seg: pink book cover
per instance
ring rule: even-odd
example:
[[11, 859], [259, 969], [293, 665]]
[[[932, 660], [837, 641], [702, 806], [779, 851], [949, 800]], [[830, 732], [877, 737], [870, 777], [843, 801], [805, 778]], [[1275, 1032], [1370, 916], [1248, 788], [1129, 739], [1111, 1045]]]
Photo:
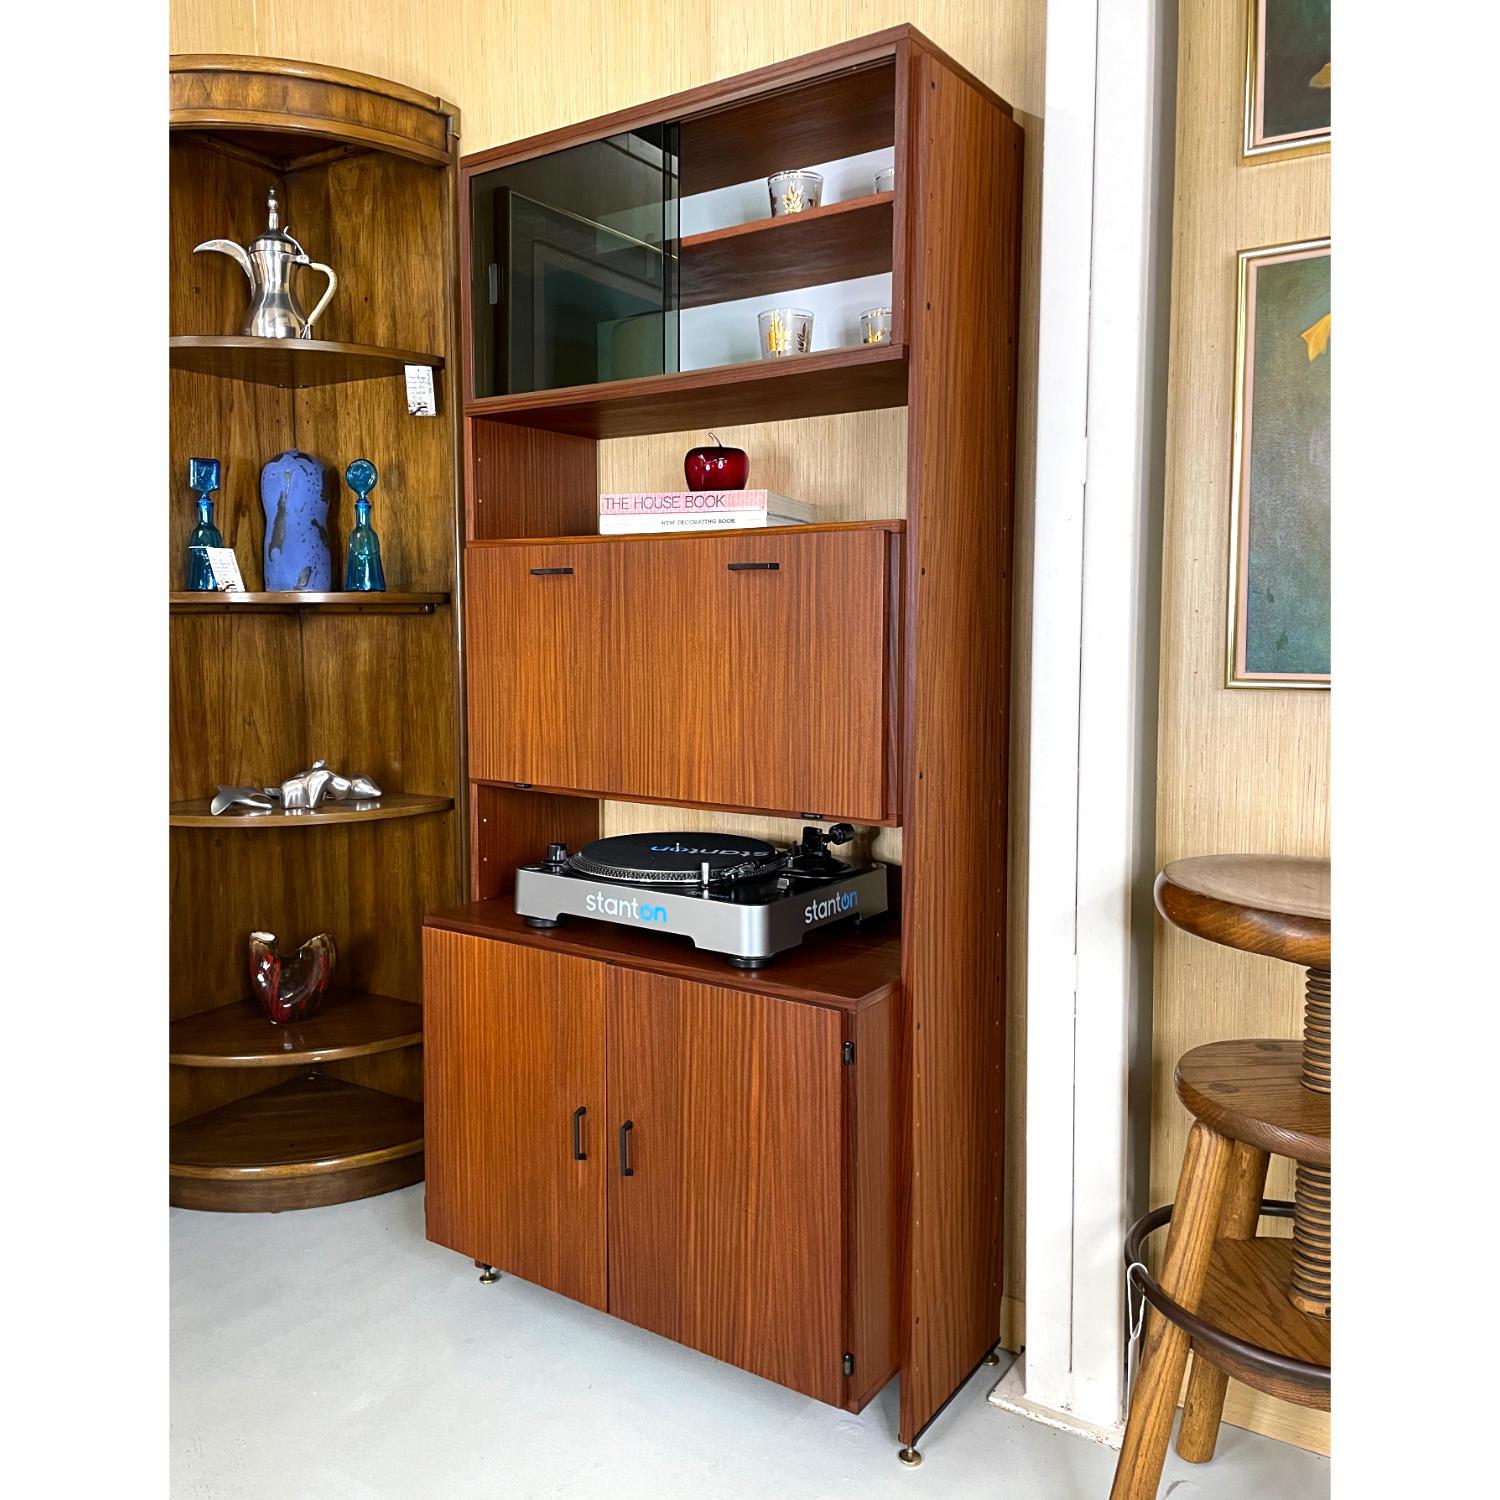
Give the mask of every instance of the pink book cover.
[[669, 492], [600, 494], [598, 512], [600, 516], [627, 515], [669, 515], [722, 514], [738, 512], [765, 512], [773, 493], [763, 488], [726, 491], [713, 490]]

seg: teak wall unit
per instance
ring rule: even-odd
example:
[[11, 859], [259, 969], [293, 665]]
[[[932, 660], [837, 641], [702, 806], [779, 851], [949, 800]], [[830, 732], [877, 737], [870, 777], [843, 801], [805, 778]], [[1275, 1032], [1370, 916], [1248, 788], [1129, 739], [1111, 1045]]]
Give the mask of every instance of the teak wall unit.
[[[237, 596], [171, 592], [170, 1201], [192, 1209], [290, 1209], [357, 1198], [420, 1180], [423, 1167], [420, 932], [423, 912], [462, 893], [466, 851], [457, 616], [458, 466], [453, 387], [446, 377], [456, 335], [456, 112], [436, 98], [370, 76], [297, 62], [238, 56], [180, 55], [171, 60], [169, 573], [177, 591], [194, 507], [185, 482], [189, 455], [222, 459], [217, 521], [251, 592]], [[295, 445], [324, 461], [332, 494], [329, 533], [339, 573], [353, 509], [341, 473], [353, 457], [370, 457], [381, 471], [374, 509], [391, 588], [386, 594], [261, 593], [260, 466]], [[195, 243], [223, 236], [244, 244], [264, 230], [268, 187], [274, 186], [291, 232], [339, 274], [340, 288], [309, 341], [242, 338], [246, 278], [225, 256], [191, 254]], [[274, 1029], [245, 997], [246, 935], [257, 928], [276, 932], [286, 949], [328, 929], [339, 947], [333, 994], [312, 1021]], [[215, 785], [275, 782], [321, 756], [342, 771], [365, 771], [390, 792], [376, 811], [212, 818], [207, 805]], [[409, 417], [402, 375], [405, 362], [435, 366], [439, 416]]]
[[[822, 1399], [857, 1410], [899, 1369], [901, 1438], [909, 1447], [999, 1338], [1010, 569], [1022, 137], [1008, 104], [906, 26], [463, 160], [461, 204], [481, 173], [659, 122], [676, 123], [684, 194], [750, 180], [784, 167], [893, 146], [898, 184], [888, 200], [820, 216], [734, 226], [678, 245], [684, 304], [890, 270], [893, 343], [575, 387], [475, 397], [472, 364], [464, 371], [472, 863], [469, 905], [427, 919], [428, 1236]], [[899, 913], [862, 931], [812, 941], [751, 974], [658, 935], [580, 921], [538, 934], [513, 913], [513, 871], [558, 839], [576, 849], [619, 801], [900, 827]], [[601, 439], [905, 406], [905, 512], [876, 522], [666, 539], [593, 537]], [[461, 237], [466, 361], [471, 359], [473, 247]], [[809, 637], [792, 622], [806, 610], [834, 632]], [[728, 560], [778, 561], [780, 570], [728, 570]], [[636, 617], [641, 637], [602, 635]], [[649, 638], [650, 662], [623, 648]]]

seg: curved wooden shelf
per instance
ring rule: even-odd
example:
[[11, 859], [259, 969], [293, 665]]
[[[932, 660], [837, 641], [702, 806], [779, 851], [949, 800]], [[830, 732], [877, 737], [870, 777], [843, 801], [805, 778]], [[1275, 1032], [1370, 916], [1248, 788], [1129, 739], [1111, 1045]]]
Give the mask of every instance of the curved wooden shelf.
[[231, 829], [251, 828], [258, 829], [309, 828], [339, 824], [362, 823], [433, 814], [453, 807], [453, 798], [404, 793], [387, 793], [376, 803], [327, 803], [315, 810], [257, 812], [252, 810], [234, 809], [215, 817], [210, 811], [212, 798], [206, 797], [171, 803], [169, 809], [169, 822], [172, 827]]
[[170, 368], [284, 388], [307, 388], [372, 379], [402, 377], [406, 364], [443, 367], [444, 356], [426, 352], [313, 339], [269, 339], [243, 335], [179, 335], [169, 338]]
[[232, 54], [177, 54], [170, 59], [170, 123], [173, 131], [189, 130], [207, 135], [227, 149], [290, 172], [348, 150], [381, 150], [438, 167], [451, 162], [458, 112], [439, 98], [372, 75], [303, 61]]
[[685, 237], [680, 241], [681, 306], [688, 308], [776, 292], [808, 284], [809, 267], [816, 267], [817, 285], [892, 271], [892, 222], [894, 193], [883, 193], [832, 203], [798, 214], [783, 215]]
[[170, 1135], [171, 1203], [180, 1207], [256, 1210], [307, 1207], [352, 1200], [420, 1180], [423, 1163], [423, 1109], [420, 1103], [311, 1073], [173, 1126]]
[[1270, 1038], [1233, 1040], [1206, 1044], [1184, 1054], [1175, 1068], [1174, 1081], [1177, 1094], [1187, 1109], [1217, 1132], [1267, 1152], [1324, 1168], [1330, 1164], [1330, 1094], [1307, 1088], [1302, 1082], [1302, 1045], [1298, 1041]]
[[407, 613], [430, 614], [438, 607], [449, 603], [452, 597], [446, 592], [250, 592], [173, 591], [168, 595], [171, 614], [240, 613], [288, 614], [308, 611], [326, 614]]
[[169, 1062], [182, 1066], [201, 1068], [279, 1067], [355, 1057], [420, 1045], [422, 1038], [422, 1008], [415, 1003], [363, 992], [346, 992], [328, 995], [317, 1013], [306, 1021], [278, 1026], [268, 1022], [254, 1001], [244, 1000], [176, 1020], [169, 1025]]

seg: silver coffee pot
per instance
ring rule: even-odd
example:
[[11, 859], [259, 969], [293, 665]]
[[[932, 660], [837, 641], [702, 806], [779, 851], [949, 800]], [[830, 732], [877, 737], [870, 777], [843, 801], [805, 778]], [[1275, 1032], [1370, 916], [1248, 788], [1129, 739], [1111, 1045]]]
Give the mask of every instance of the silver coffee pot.
[[[329, 266], [311, 261], [298, 241], [279, 225], [277, 195], [273, 187], [268, 194], [268, 228], [246, 248], [228, 239], [214, 239], [195, 246], [194, 252], [217, 251], [230, 256], [242, 267], [251, 285], [251, 296], [242, 331], [247, 335], [273, 339], [310, 338], [312, 328], [337, 290], [338, 278]], [[292, 288], [292, 268], [301, 265], [323, 273], [327, 279], [327, 288], [310, 315], [304, 315]]]

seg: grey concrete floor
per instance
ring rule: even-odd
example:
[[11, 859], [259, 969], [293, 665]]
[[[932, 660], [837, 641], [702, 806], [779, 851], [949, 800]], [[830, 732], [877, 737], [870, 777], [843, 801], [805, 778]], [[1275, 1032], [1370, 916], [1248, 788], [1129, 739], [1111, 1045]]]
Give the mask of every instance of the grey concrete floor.
[[[513, 1278], [483, 1288], [468, 1261], [423, 1239], [421, 1186], [363, 1202], [277, 1215], [221, 1215], [172, 1210], [172, 1494], [180, 1500], [468, 1500], [549, 1500], [553, 1497], [701, 1497], [706, 1500], [818, 1500], [824, 1497], [1022, 1497], [1026, 1500], [1104, 1500], [1114, 1466], [1113, 1451], [999, 1410], [984, 1399], [1001, 1371], [987, 1368], [969, 1382], [922, 1441], [925, 1463], [913, 1471], [897, 1464], [895, 1381], [858, 1417], [837, 1411]], [[1326, 1459], [1226, 1426], [1213, 1464], [1197, 1468], [1170, 1456], [1160, 1494], [1176, 1500], [1324, 1500], [1330, 1487]]]

